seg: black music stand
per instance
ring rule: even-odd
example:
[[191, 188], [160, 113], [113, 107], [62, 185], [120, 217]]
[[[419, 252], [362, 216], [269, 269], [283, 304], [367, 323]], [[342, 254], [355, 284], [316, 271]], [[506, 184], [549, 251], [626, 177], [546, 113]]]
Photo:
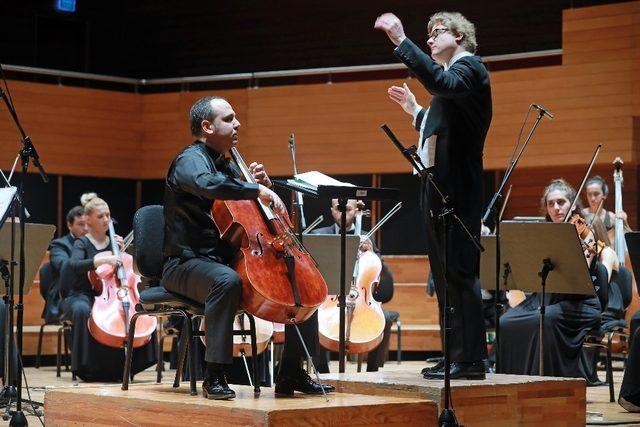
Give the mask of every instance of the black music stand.
[[[625, 233], [625, 238], [633, 272], [635, 278], [640, 278], [640, 231], [634, 231]], [[640, 294], [640, 280], [636, 280], [636, 285]]]
[[339, 364], [339, 373], [344, 373], [345, 369], [346, 347], [345, 343], [346, 339], [345, 332], [346, 318], [345, 314], [346, 302], [346, 227], [346, 206], [349, 199], [364, 200], [387, 200], [396, 201], [400, 199], [400, 191], [397, 189], [353, 186], [323, 185], [312, 186], [308, 185], [302, 185], [293, 180], [273, 180], [274, 185], [293, 191], [297, 191], [312, 197], [327, 200], [338, 199], [338, 208], [341, 213], [341, 225], [340, 229], [341, 243], [341, 258], [340, 280], [341, 288], [338, 298], [340, 309]]
[[[503, 304], [504, 300], [502, 297], [508, 289], [517, 289], [513, 277], [509, 263], [504, 254], [501, 258], [501, 274], [497, 279], [496, 276], [497, 238], [494, 234], [493, 235], [481, 236], [481, 243], [485, 250], [480, 257], [480, 269], [479, 274], [480, 284], [482, 289], [494, 293], [494, 300], [495, 304]], [[496, 293], [495, 284], [497, 280], [502, 280], [503, 288]], [[494, 349], [499, 349], [499, 333], [495, 333]], [[495, 315], [495, 331], [499, 329], [498, 321], [500, 316]], [[494, 309], [494, 315], [496, 314]]]
[[580, 242], [575, 225], [568, 223], [525, 223], [509, 221], [502, 221], [501, 244], [508, 259], [518, 290], [533, 292], [541, 292], [539, 339], [539, 375], [544, 376], [544, 335], [545, 297], [547, 292], [561, 294], [594, 295], [595, 293], [591, 277]]

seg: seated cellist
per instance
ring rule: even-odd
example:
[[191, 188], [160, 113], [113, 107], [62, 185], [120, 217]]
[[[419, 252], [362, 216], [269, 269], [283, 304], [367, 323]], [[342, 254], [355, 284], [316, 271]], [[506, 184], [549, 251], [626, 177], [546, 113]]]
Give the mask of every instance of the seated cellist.
[[[212, 399], [232, 399], [236, 394], [228, 385], [224, 372], [232, 362], [232, 339], [233, 321], [239, 307], [242, 290], [242, 279], [229, 265], [234, 256], [232, 249], [220, 236], [211, 216], [211, 208], [214, 200], [242, 200], [259, 199], [284, 215], [285, 207], [279, 197], [270, 189], [271, 183], [262, 165], [253, 162], [249, 167], [256, 184], [247, 182], [239, 178], [238, 170], [224, 155], [238, 143], [239, 121], [231, 105], [224, 98], [209, 96], [195, 102], [190, 111], [190, 130], [196, 140], [177, 154], [170, 167], [166, 178], [164, 206], [165, 227], [163, 284], [167, 289], [205, 304], [205, 379], [203, 383], [203, 396]], [[300, 366], [303, 354], [295, 331], [285, 331], [286, 341], [282, 362], [276, 380], [275, 393], [289, 395], [295, 390], [307, 393], [322, 393], [321, 389]], [[299, 326], [313, 356], [318, 344], [317, 319], [315, 315]]]
[[[61, 276], [61, 284], [64, 297], [61, 307], [61, 320], [72, 321], [71, 347], [72, 371], [84, 381], [121, 381], [124, 363], [124, 351], [120, 348], [109, 347], [99, 343], [91, 336], [87, 324], [96, 295], [89, 280], [88, 273], [103, 264], [117, 265], [118, 260], [115, 256], [95, 257], [100, 253], [110, 249], [110, 241], [107, 235], [110, 219], [110, 209], [106, 202], [94, 193], [83, 194], [81, 199], [84, 210], [88, 233], [75, 240], [70, 259], [63, 268]], [[152, 339], [150, 343], [133, 350], [132, 374], [139, 372], [156, 363], [155, 340]]]

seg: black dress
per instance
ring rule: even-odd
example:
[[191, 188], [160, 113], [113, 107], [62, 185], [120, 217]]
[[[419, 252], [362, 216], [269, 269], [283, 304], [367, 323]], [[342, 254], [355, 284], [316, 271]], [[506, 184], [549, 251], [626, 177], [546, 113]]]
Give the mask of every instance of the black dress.
[[[606, 295], [594, 296], [550, 294], [546, 296], [546, 309], [544, 325], [544, 372], [545, 376], [564, 377], [578, 377], [585, 378], [591, 383], [597, 380], [592, 355], [582, 349], [582, 345], [587, 333], [600, 324], [601, 308], [601, 298], [606, 305]], [[539, 375], [539, 344], [540, 294], [532, 293], [522, 303], [506, 312], [500, 319], [501, 334], [499, 350], [501, 364], [499, 372], [508, 374]], [[598, 290], [603, 288], [602, 283], [606, 283], [606, 269], [600, 264], [596, 264], [594, 284]]]
[[[62, 303], [62, 319], [72, 321], [71, 348], [72, 369], [78, 377], [85, 381], [121, 381], [124, 363], [124, 350], [106, 346], [97, 342], [90, 334], [87, 323], [95, 298], [95, 294], [88, 279], [87, 273], [94, 269], [93, 259], [96, 254], [105, 251], [110, 248], [98, 250], [87, 237], [83, 236], [75, 241], [71, 257], [62, 274], [62, 284], [67, 294]], [[155, 338], [155, 333], [149, 344], [133, 349], [132, 375], [156, 364]]]
[[626, 362], [626, 366], [621, 387], [618, 401], [621, 406], [630, 412], [640, 412], [640, 328], [637, 327], [640, 320], [640, 311], [634, 314], [631, 326], [631, 338], [629, 354]]

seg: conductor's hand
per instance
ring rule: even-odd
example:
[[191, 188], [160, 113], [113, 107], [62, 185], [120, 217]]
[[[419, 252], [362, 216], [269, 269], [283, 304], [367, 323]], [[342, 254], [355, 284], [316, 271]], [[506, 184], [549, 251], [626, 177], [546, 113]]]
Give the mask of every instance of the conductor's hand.
[[409, 88], [406, 83], [403, 83], [403, 87], [393, 86], [388, 89], [388, 94], [390, 99], [398, 103], [407, 114], [413, 115], [417, 105], [416, 98]]
[[120, 260], [117, 256], [113, 255], [109, 255], [111, 256], [101, 256], [103, 257], [94, 256], [94, 258], [93, 263], [96, 268], [100, 266], [100, 265], [107, 264], [112, 266], [115, 267], [117, 266]]
[[391, 13], [385, 13], [380, 16], [378, 16], [376, 20], [373, 28], [384, 31], [392, 42], [397, 46], [403, 42], [406, 37], [403, 28], [401, 21], [398, 17]]
[[286, 208], [284, 204], [277, 194], [268, 188], [261, 184], [259, 186], [259, 193], [258, 197], [263, 203], [270, 206], [278, 213], [282, 215], [286, 215]]
[[272, 183], [265, 170], [264, 165], [254, 162], [249, 165], [250, 172], [258, 184], [261, 184], [269, 188], [272, 188]]

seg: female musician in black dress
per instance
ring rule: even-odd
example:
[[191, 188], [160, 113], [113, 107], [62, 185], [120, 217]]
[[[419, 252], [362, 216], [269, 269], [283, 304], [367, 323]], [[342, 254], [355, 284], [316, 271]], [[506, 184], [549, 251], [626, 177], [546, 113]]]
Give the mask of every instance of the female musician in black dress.
[[[605, 248], [591, 268], [592, 276], [597, 295], [574, 295], [548, 294], [545, 299], [546, 311], [544, 325], [544, 374], [548, 376], [594, 378], [593, 362], [582, 349], [582, 344], [587, 333], [600, 323], [601, 307], [606, 306], [607, 298], [606, 293], [608, 280], [611, 274], [612, 264], [615, 255], [610, 248]], [[539, 375], [539, 320], [540, 294], [533, 293], [517, 306], [506, 313], [499, 319], [502, 331], [500, 348], [501, 373]], [[551, 181], [545, 190], [542, 199], [542, 208], [548, 221], [562, 222], [576, 194], [574, 189], [562, 179]]]
[[[89, 281], [88, 273], [102, 264], [117, 265], [118, 259], [114, 256], [95, 258], [98, 253], [110, 250], [110, 242], [107, 234], [110, 220], [110, 210], [106, 202], [94, 193], [83, 194], [81, 201], [85, 210], [88, 233], [75, 241], [71, 257], [62, 274], [62, 289], [65, 296], [62, 306], [62, 318], [72, 322], [71, 352], [72, 358], [72, 371], [84, 381], [121, 381], [124, 363], [124, 350], [105, 346], [99, 343], [91, 336], [87, 324], [96, 295]], [[139, 372], [156, 363], [155, 340], [153, 339], [148, 344], [133, 350], [132, 374]]]

